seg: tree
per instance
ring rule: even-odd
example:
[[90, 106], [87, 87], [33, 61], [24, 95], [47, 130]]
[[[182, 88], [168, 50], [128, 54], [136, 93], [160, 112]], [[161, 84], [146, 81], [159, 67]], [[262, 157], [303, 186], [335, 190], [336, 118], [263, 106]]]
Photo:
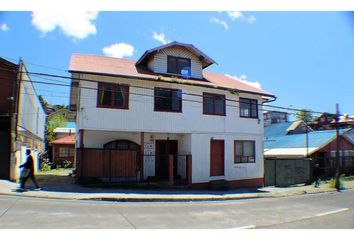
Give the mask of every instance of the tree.
[[47, 112], [47, 109], [50, 105], [43, 97], [42, 95], [39, 95], [39, 100], [45, 112]]
[[55, 136], [54, 129], [58, 127], [64, 127], [66, 122], [68, 121], [65, 117], [61, 115], [56, 115], [58, 116], [54, 116], [51, 120], [46, 122], [46, 141], [47, 147], [49, 143], [55, 139]]
[[295, 112], [295, 117], [297, 120], [301, 120], [307, 123], [312, 121], [313, 120], [313, 116], [311, 112], [311, 110], [307, 109], [301, 109], [301, 111], [300, 111], [296, 113]]

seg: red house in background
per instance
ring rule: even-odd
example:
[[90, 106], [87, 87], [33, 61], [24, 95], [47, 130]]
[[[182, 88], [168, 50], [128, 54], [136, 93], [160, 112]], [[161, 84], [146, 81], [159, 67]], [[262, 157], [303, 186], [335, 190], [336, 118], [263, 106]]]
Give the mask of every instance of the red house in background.
[[74, 167], [75, 147], [75, 135], [73, 134], [68, 136], [57, 139], [51, 142], [51, 143], [53, 147], [53, 165], [55, 166], [59, 166], [63, 167], [64, 163], [64, 159], [71, 162], [71, 167]]

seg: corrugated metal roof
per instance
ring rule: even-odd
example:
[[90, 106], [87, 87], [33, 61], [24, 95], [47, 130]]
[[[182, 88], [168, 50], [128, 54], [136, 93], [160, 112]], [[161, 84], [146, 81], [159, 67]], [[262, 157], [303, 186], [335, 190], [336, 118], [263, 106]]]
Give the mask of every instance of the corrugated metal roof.
[[272, 124], [266, 127], [265, 128], [264, 133], [265, 137], [269, 137], [282, 136], [286, 135], [287, 131], [287, 129], [294, 123], [292, 122], [287, 122], [283, 123], [280, 123]]
[[[290, 135], [281, 136], [273, 137], [269, 137], [264, 140], [264, 149], [285, 148], [306, 148], [306, 134], [292, 134]], [[331, 141], [336, 137], [336, 130], [327, 130], [323, 131], [316, 131], [308, 133], [308, 148], [317, 148], [321, 147], [325, 145]], [[340, 135], [347, 131], [350, 129], [340, 129]]]

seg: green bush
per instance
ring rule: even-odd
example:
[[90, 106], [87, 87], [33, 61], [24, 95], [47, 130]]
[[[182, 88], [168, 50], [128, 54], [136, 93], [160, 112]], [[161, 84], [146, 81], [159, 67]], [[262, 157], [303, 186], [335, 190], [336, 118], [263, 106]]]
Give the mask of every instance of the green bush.
[[63, 167], [66, 168], [71, 168], [72, 166], [72, 162], [71, 162], [68, 160], [64, 160], [63, 163]]
[[51, 166], [47, 163], [46, 162], [42, 162], [41, 167], [41, 169], [40, 170], [45, 172], [46, 171], [50, 171], [51, 170]]

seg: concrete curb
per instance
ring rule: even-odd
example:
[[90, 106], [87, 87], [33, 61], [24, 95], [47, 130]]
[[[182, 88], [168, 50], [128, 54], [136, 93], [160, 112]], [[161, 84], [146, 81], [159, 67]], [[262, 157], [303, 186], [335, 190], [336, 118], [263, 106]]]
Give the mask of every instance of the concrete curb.
[[46, 199], [69, 200], [79, 200], [102, 201], [129, 202], [192, 202], [215, 201], [240, 200], [263, 198], [275, 198], [310, 194], [325, 193], [336, 192], [336, 189], [326, 188], [321, 189], [308, 189], [312, 191], [298, 189], [298, 190], [293, 192], [277, 193], [238, 194], [231, 194], [220, 196], [210, 196], [180, 195], [182, 196], [174, 195], [164, 195], [162, 194], [158, 195], [146, 194], [147, 195], [140, 194], [136, 194], [139, 196], [130, 196], [125, 194], [117, 195], [108, 196], [104, 194], [100, 194], [96, 193], [90, 194], [92, 196], [76, 196], [76, 197], [71, 194], [66, 196], [63, 194], [46, 194], [43, 192], [38, 192], [34, 193], [30, 192], [20, 193], [15, 192], [11, 193], [7, 192], [0, 192], [0, 195], [14, 196], [19, 197], [26, 197]]

